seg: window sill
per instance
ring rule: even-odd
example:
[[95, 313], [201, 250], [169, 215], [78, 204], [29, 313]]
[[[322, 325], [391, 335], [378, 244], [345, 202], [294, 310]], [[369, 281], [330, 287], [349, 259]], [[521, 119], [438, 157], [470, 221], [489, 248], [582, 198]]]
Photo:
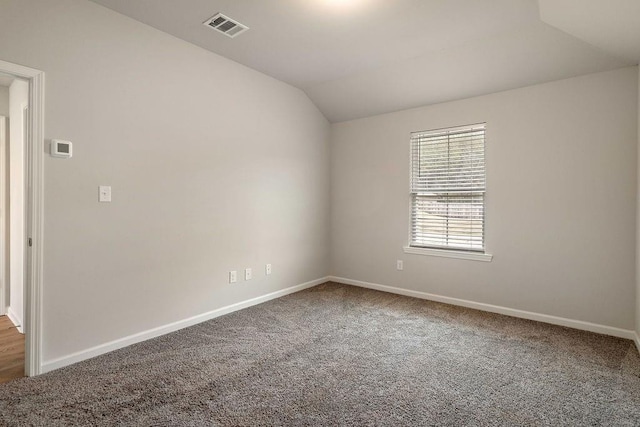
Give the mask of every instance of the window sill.
[[404, 253], [411, 254], [443, 257], [488, 262], [492, 260], [493, 255], [485, 253], [463, 251], [428, 248], [407, 247], [404, 247]]

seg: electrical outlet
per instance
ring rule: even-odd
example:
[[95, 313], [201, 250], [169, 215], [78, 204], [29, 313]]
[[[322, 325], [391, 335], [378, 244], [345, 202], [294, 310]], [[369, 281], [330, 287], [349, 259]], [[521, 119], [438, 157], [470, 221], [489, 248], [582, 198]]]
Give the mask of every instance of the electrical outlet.
[[230, 271], [229, 274], [229, 283], [236, 283], [237, 281], [237, 271]]
[[399, 271], [403, 270], [403, 261], [401, 260], [397, 260], [397, 264], [396, 266]]
[[251, 268], [247, 268], [246, 270], [245, 268], [245, 280], [247, 281], [252, 279], [252, 270]]
[[266, 264], [265, 269], [265, 273], [266, 275], [270, 275], [272, 272], [272, 265], [270, 264]]

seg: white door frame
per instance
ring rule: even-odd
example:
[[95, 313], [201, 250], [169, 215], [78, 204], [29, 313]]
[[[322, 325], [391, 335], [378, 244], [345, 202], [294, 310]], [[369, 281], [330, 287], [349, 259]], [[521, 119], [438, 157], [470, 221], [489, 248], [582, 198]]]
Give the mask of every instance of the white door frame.
[[7, 216], [9, 212], [6, 196], [6, 189], [8, 177], [7, 171], [8, 161], [6, 156], [8, 140], [7, 135], [7, 126], [8, 116], [0, 116], [0, 173], [4, 174], [0, 179], [0, 209], [2, 213], [0, 215], [0, 267], [1, 282], [0, 287], [0, 315], [6, 315], [6, 295], [8, 284], [6, 250], [7, 237], [6, 228]]
[[44, 141], [44, 73], [38, 70], [0, 60], [0, 71], [29, 81], [29, 136], [25, 152], [29, 154], [26, 159], [26, 173], [30, 175], [24, 178], [32, 184], [25, 192], [25, 229], [27, 242], [25, 242], [25, 259], [26, 271], [24, 287], [24, 299], [25, 303], [24, 312], [25, 352], [25, 374], [30, 377], [42, 373], [42, 306], [43, 284], [43, 180], [44, 176], [43, 163], [45, 146]]

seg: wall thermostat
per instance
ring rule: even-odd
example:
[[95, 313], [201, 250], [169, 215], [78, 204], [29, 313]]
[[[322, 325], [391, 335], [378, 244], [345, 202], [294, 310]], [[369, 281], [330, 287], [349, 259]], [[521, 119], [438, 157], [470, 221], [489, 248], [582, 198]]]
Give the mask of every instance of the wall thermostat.
[[51, 142], [51, 157], [68, 158], [72, 158], [72, 144], [70, 141], [66, 141], [53, 139]]

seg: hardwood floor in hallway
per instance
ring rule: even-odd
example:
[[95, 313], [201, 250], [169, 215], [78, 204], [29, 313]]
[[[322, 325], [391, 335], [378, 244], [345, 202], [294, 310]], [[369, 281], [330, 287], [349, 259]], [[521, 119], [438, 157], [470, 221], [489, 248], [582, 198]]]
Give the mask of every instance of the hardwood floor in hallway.
[[25, 346], [24, 335], [19, 332], [7, 316], [0, 316], [0, 384], [15, 379], [20, 378], [24, 376], [24, 361], [25, 355], [24, 350]]

